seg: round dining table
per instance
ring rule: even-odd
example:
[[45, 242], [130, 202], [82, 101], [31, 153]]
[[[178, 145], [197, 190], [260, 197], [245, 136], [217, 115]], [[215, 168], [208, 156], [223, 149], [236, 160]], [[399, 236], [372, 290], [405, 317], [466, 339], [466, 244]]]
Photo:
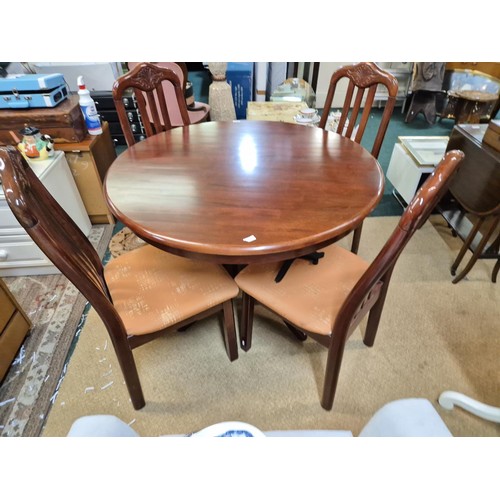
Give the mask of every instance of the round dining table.
[[229, 122], [207, 122], [169, 130], [150, 137], [137, 143], [120, 154], [109, 168], [104, 181], [105, 198], [114, 216], [144, 241], [177, 255], [225, 264], [244, 264], [285, 260], [306, 255], [339, 240], [361, 224], [380, 201], [384, 190], [384, 175], [377, 160], [362, 146], [338, 134], [318, 128], [287, 123], [264, 121], [233, 121]]

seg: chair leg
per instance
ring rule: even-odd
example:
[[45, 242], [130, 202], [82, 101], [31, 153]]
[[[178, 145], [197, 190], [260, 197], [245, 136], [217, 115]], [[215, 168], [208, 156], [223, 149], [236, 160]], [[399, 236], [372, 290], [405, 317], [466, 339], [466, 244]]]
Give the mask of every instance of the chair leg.
[[226, 351], [230, 361], [232, 362], [238, 358], [238, 350], [236, 333], [234, 316], [233, 303], [231, 299], [223, 303], [223, 310], [224, 324], [223, 328], [224, 340]]
[[339, 338], [334, 336], [332, 343], [329, 348], [324, 382], [323, 393], [321, 401], [321, 406], [328, 411], [332, 409], [336, 391], [345, 345], [345, 339], [341, 340], [336, 340]]
[[307, 340], [307, 335], [303, 332], [285, 320], [284, 322], [287, 327], [299, 341], [303, 341]]
[[351, 252], [355, 254], [359, 253], [358, 252], [361, 235], [362, 229], [362, 223], [354, 230], [352, 243], [351, 248]]
[[242, 314], [240, 328], [240, 346], [244, 351], [248, 351], [251, 347], [252, 340], [253, 320], [255, 301], [253, 298], [244, 292], [243, 291], [242, 298]]
[[127, 342], [123, 342], [110, 335], [115, 351], [131, 400], [133, 406], [135, 410], [139, 410], [145, 406], [145, 401], [135, 361], [133, 356], [131, 347]]
[[178, 328], [178, 332], [183, 332], [187, 330], [189, 328], [197, 322], [194, 321], [190, 323], [185, 325], [182, 327]]
[[366, 346], [371, 347], [373, 346], [383, 309], [393, 269], [386, 274], [384, 283], [381, 288], [379, 296], [376, 302], [372, 307], [369, 313], [365, 333], [363, 337], [363, 342]]
[[499, 258], [496, 263], [493, 270], [492, 275], [492, 282], [495, 283], [496, 283], [498, 273], [500, 269], [500, 258]]

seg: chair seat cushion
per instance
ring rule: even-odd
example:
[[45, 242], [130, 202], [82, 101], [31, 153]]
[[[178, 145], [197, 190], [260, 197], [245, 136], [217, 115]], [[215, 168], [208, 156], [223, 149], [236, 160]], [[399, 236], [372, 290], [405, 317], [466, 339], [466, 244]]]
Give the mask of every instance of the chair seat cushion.
[[105, 267], [104, 274], [113, 303], [121, 318], [128, 333], [132, 335], [141, 335], [161, 330], [233, 298], [238, 294], [239, 290], [234, 281], [224, 269], [218, 265], [176, 256], [148, 244], [111, 260]]
[[248, 266], [241, 271], [235, 279], [239, 287], [245, 292], [267, 307], [297, 326], [310, 332], [327, 335], [331, 334], [336, 316], [343, 302], [356, 283], [369, 266], [362, 258], [336, 245], [332, 245], [322, 250], [326, 253], [316, 266], [303, 259], [296, 259], [280, 283], [275, 282], [276, 275], [282, 263], [258, 264]]

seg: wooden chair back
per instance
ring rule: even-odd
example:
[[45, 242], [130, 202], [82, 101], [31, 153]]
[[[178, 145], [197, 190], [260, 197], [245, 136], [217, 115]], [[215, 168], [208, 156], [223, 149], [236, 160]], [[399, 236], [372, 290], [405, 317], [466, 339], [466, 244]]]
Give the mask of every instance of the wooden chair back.
[[[144, 331], [139, 334], [129, 333], [113, 301], [106, 279], [103, 265], [93, 246], [77, 225], [51, 195], [16, 148], [12, 146], [0, 147], [0, 178], [7, 203], [16, 218], [34, 242], [52, 262], [75, 286], [87, 299], [100, 317], [109, 334], [129, 392], [134, 409], [141, 409], [145, 402], [135, 362], [131, 350], [165, 333], [169, 330], [185, 327], [197, 320], [220, 311], [224, 317], [224, 340], [228, 355], [231, 361], [237, 358], [237, 350], [231, 294], [236, 297], [237, 288], [233, 281], [223, 272], [223, 277], [214, 269], [207, 267], [202, 274], [207, 273], [217, 281], [214, 288], [218, 290], [227, 287], [227, 299], [222, 303], [207, 303], [201, 312], [196, 312], [188, 318], [181, 319], [157, 331], [158, 323], [154, 322], [151, 331]], [[137, 297], [131, 297], [129, 301], [140, 301], [141, 282], [136, 286], [127, 286], [133, 293], [137, 287]], [[164, 275], [169, 275], [176, 264], [167, 259], [164, 263]], [[138, 275], [147, 282], [148, 261], [145, 266], [138, 271]], [[159, 292], [163, 288], [167, 289], [166, 283], [156, 282]], [[186, 273], [193, 279], [195, 274], [188, 269]], [[169, 299], [166, 293], [166, 304]], [[147, 304], [142, 303], [147, 310]]]
[[[348, 86], [336, 132], [351, 139], [360, 144], [367, 125], [379, 85], [385, 86], [387, 93], [384, 109], [378, 131], [373, 143], [371, 152], [374, 157], [378, 158], [383, 140], [393, 111], [398, 90], [398, 81], [392, 74], [379, 68], [374, 62], [362, 62], [357, 64], [342, 67], [333, 73], [330, 82], [319, 127], [325, 129], [335, 93], [339, 81], [344, 78], [348, 78]], [[358, 127], [354, 138], [352, 137], [356, 124]], [[366, 101], [362, 103], [366, 91]], [[360, 117], [360, 112], [363, 105], [363, 110]]]
[[[339, 312], [333, 329], [334, 333], [345, 332], [346, 337], [354, 330], [364, 315], [363, 311], [369, 310], [377, 299], [382, 296], [381, 305], [383, 303], [389, 282], [395, 265], [401, 253], [414, 234], [426, 221], [440, 200], [447, 190], [460, 162], [464, 157], [463, 151], [455, 150], [447, 153], [443, 159], [419, 190], [405, 210], [397, 226], [382, 249], [352, 290]], [[365, 341], [366, 345], [373, 345], [376, 329], [371, 333], [372, 328], [369, 320]], [[381, 310], [376, 319], [377, 323], [380, 316]]]
[[163, 68], [153, 64], [143, 62], [134, 67], [131, 71], [119, 77], [113, 85], [113, 96], [119, 119], [128, 147], [136, 143], [122, 99], [126, 91], [132, 88], [147, 138], [151, 136], [172, 128], [172, 118], [164, 88], [164, 82], [169, 82], [172, 86], [176, 101], [176, 106], [180, 113], [182, 126], [190, 125], [190, 120], [184, 94], [185, 84], [173, 70], [168, 68]]
[[[186, 83], [188, 79], [188, 71], [187, 66], [185, 62], [153, 62], [150, 64], [154, 64], [157, 66], [165, 68], [170, 69], [177, 75], [181, 83], [181, 86], [184, 92], [186, 88]], [[126, 65], [130, 72], [142, 62], [127, 62]]]
[[103, 266], [95, 249], [77, 225], [53, 198], [17, 149], [12, 146], [0, 147], [0, 175], [7, 203], [18, 221], [35, 243], [53, 263], [80, 291], [96, 310], [106, 324], [112, 327], [110, 331], [118, 332], [126, 340], [126, 334], [122, 321], [112, 304], [104, 277]]
[[[421, 227], [446, 191], [464, 155], [462, 151], [454, 150], [447, 153], [436, 169], [420, 189], [401, 217], [397, 226], [374, 260], [369, 265], [360, 258], [335, 245], [325, 248], [325, 259], [311, 274], [306, 264], [300, 264], [289, 270], [290, 276], [278, 284], [273, 282], [277, 267], [274, 263], [247, 266], [236, 276], [235, 281], [243, 292], [240, 334], [241, 347], [247, 351], [251, 348], [254, 310], [255, 303], [259, 303], [277, 313], [293, 333], [301, 340], [309, 337], [327, 348], [328, 352], [321, 405], [327, 410], [332, 409], [346, 342], [363, 319], [368, 315], [363, 341], [366, 346], [373, 346], [393, 270], [399, 257], [417, 229]], [[305, 307], [297, 311], [295, 306], [303, 299]], [[325, 275], [329, 277], [328, 284], [324, 279]], [[331, 330], [325, 326], [332, 324]]]
[[104, 270], [100, 258], [92, 245], [76, 224], [55, 200], [35, 174], [17, 149], [12, 146], [0, 147], [0, 175], [7, 203], [18, 221], [35, 243], [61, 272], [65, 275], [86, 298], [99, 315], [109, 334], [135, 408], [141, 408], [145, 403], [137, 371], [130, 347], [126, 330], [122, 320], [112, 302], [104, 276]]

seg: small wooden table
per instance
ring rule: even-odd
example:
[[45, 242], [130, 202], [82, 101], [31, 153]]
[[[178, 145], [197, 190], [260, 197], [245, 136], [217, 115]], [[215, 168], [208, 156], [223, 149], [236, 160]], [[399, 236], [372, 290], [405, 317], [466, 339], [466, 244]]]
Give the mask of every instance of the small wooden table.
[[486, 92], [470, 90], [462, 91], [448, 91], [449, 105], [444, 113], [444, 117], [454, 117], [456, 123], [479, 124], [482, 119], [489, 118], [494, 107], [499, 98], [498, 94], [494, 94]]
[[267, 261], [280, 261], [308, 254], [343, 237], [359, 225], [381, 200], [384, 188], [384, 175], [376, 159], [360, 145], [335, 133], [316, 128], [276, 122], [258, 121], [235, 121], [202, 123], [160, 133], [136, 144], [118, 156], [109, 169], [104, 182], [105, 195], [112, 213], [142, 239], [157, 247], [178, 255], [226, 264], [244, 264]]
[[452, 283], [457, 283], [467, 275], [478, 259], [493, 259], [497, 260], [492, 273], [492, 281], [495, 282], [500, 268], [500, 234], [497, 230], [500, 226], [500, 153], [481, 141], [488, 125], [461, 124], [454, 127], [446, 150], [460, 149], [465, 153], [465, 157], [458, 171], [450, 185], [450, 192], [453, 198], [441, 202], [438, 208], [448, 223], [464, 243], [456, 259], [451, 268], [451, 273], [454, 277], [461, 262], [468, 250], [472, 252], [470, 260], [461, 272], [453, 279]]

